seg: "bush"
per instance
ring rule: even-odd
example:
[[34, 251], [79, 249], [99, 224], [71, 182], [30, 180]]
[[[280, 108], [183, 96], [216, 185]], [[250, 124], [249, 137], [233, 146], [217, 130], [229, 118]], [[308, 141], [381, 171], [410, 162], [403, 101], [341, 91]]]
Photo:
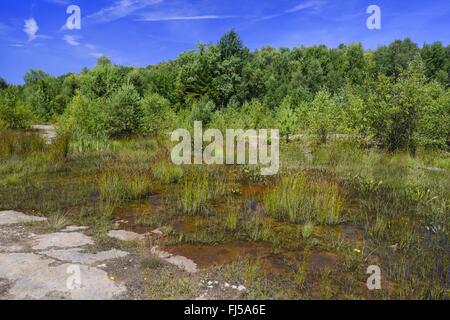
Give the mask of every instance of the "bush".
[[385, 147], [391, 152], [401, 149], [407, 149], [414, 152], [417, 144], [417, 125], [420, 118], [420, 109], [427, 105], [424, 89], [425, 80], [423, 63], [419, 60], [415, 60], [410, 64], [409, 68], [402, 73], [397, 81], [393, 81], [383, 76], [379, 78], [374, 89], [369, 95], [367, 103], [367, 116], [369, 119], [369, 126], [373, 136], [380, 146]]
[[170, 102], [166, 99], [158, 94], [153, 93], [144, 97], [141, 102], [142, 116], [140, 127], [142, 132], [146, 134], [154, 135], [159, 134], [164, 134], [164, 131], [169, 130], [174, 121], [175, 115], [171, 109]]
[[19, 99], [19, 95], [17, 87], [8, 87], [8, 88], [0, 92], [0, 128], [2, 127], [5, 129], [23, 129], [29, 127], [33, 118], [31, 110], [24, 105]]
[[86, 139], [91, 140], [102, 140], [106, 139], [108, 133], [106, 108], [104, 106], [101, 100], [92, 100], [79, 94], [74, 97], [62, 117], [60, 118], [58, 127], [61, 132], [71, 132], [75, 141], [81, 141]]
[[126, 136], [137, 132], [140, 126], [142, 117], [142, 112], [140, 104], [140, 97], [133, 85], [125, 84], [115, 92], [112, 95], [108, 105], [108, 120], [109, 128], [108, 128], [110, 136]]
[[309, 114], [312, 133], [317, 137], [318, 142], [322, 143], [326, 143], [328, 139], [329, 134], [336, 130], [338, 115], [337, 116], [338, 110], [335, 102], [327, 90], [320, 90], [317, 94], [314, 100], [311, 104], [310, 109], [310, 114]]

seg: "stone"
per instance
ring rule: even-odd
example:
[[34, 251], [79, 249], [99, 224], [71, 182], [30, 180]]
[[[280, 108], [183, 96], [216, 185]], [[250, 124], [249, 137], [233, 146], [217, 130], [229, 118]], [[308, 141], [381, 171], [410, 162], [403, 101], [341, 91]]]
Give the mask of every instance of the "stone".
[[163, 232], [159, 229], [154, 229], [156, 230], [151, 231], [151, 233], [157, 236], [163, 236]]
[[89, 227], [83, 226], [68, 226], [64, 229], [60, 231], [63, 232], [74, 232], [83, 231], [89, 229]]
[[142, 240], [145, 238], [144, 236], [133, 232], [122, 230], [112, 230], [108, 232], [108, 236], [122, 241], [129, 241]]
[[[88, 266], [67, 264], [59, 265], [54, 267], [50, 266], [55, 260], [45, 258], [33, 253], [15, 253], [11, 254], [0, 254], [0, 278], [6, 279], [13, 282], [7, 294], [6, 299], [25, 300], [33, 300], [54, 298], [59, 299], [90, 300], [105, 300], [112, 299], [121, 294], [125, 293], [126, 289], [123, 285], [117, 284], [109, 279], [107, 273], [102, 270]], [[71, 277], [76, 276], [74, 272], [75, 268], [78, 268], [80, 285], [76, 286], [71, 285]]]
[[15, 211], [0, 211], [0, 225], [4, 225], [17, 224], [32, 222], [42, 222], [47, 220], [46, 218], [42, 217], [32, 216], [23, 214], [23, 213]]
[[32, 249], [37, 250], [44, 250], [52, 248], [68, 248], [79, 247], [93, 244], [94, 242], [91, 237], [85, 235], [81, 233], [74, 232], [70, 233], [58, 232], [57, 233], [45, 234], [36, 236], [35, 238], [31, 240]]
[[94, 253], [87, 253], [81, 252], [82, 248], [72, 248], [68, 249], [52, 250], [43, 252], [41, 253], [47, 256], [61, 261], [71, 262], [74, 263], [87, 264], [91, 265], [108, 260], [120, 258], [127, 256], [129, 253], [115, 249]]
[[21, 252], [26, 250], [26, 248], [20, 245], [12, 245], [10, 246], [0, 246], [0, 252]]
[[182, 256], [174, 255], [170, 253], [161, 250], [156, 246], [151, 249], [151, 253], [156, 255], [161, 259], [184, 270], [189, 273], [196, 273], [197, 271], [197, 264], [193, 261], [192, 260]]

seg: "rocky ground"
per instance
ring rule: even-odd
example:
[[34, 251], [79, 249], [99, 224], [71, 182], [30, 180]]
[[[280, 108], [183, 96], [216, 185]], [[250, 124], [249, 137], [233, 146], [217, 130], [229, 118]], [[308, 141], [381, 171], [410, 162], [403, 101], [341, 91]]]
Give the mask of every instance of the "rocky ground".
[[[166, 252], [156, 246], [150, 247], [146, 256], [136, 254], [136, 250], [123, 250], [128, 246], [109, 247], [98, 243], [89, 233], [89, 228], [82, 226], [69, 226], [55, 232], [50, 232], [45, 228], [46, 218], [29, 215], [14, 211], [0, 211], [0, 300], [14, 300], [25, 299], [29, 300], [48, 299], [102, 300], [109, 299], [144, 299], [148, 297], [145, 291], [154, 283], [155, 289], [149, 298], [158, 298], [160, 293], [164, 298], [171, 298], [170, 293], [157, 292], [160, 285], [179, 282], [188, 283], [192, 290], [189, 299], [207, 299], [231, 297], [244, 291], [246, 287], [225, 283], [219, 286], [219, 282], [212, 280], [211, 274], [198, 272], [195, 262], [187, 258]], [[159, 229], [146, 236], [123, 230], [111, 230], [107, 233], [112, 243], [143, 243], [147, 238], [163, 236]], [[158, 261], [158, 269], [144, 269], [142, 261], [150, 256]], [[174, 285], [174, 298], [178, 297], [177, 286]]]
[[119, 264], [117, 260], [133, 262], [133, 256], [122, 250], [113, 249], [106, 251], [93, 252], [88, 248], [94, 245], [93, 238], [84, 234], [85, 227], [69, 226], [58, 232], [38, 234], [34, 233], [36, 229], [35, 224], [45, 221], [45, 218], [29, 216], [15, 211], [2, 211], [0, 217], [0, 299], [98, 299], [131, 298], [125, 283], [117, 282], [110, 274], [117, 272], [110, 267]]

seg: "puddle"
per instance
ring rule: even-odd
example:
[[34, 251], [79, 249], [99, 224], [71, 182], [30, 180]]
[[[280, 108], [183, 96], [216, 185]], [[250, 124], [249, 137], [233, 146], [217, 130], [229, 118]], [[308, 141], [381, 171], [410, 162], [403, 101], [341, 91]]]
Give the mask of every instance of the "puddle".
[[258, 242], [243, 242], [237, 241], [235, 242], [213, 246], [198, 244], [182, 244], [165, 247], [164, 250], [173, 254], [184, 256], [192, 260], [198, 265], [200, 269], [207, 268], [217, 265], [228, 264], [243, 259], [258, 259], [261, 264], [262, 270], [269, 273], [286, 273], [290, 271], [288, 264], [286, 263], [286, 259], [292, 259], [297, 260], [298, 256], [301, 256], [302, 252], [293, 252], [282, 250], [274, 249], [272, 245]]

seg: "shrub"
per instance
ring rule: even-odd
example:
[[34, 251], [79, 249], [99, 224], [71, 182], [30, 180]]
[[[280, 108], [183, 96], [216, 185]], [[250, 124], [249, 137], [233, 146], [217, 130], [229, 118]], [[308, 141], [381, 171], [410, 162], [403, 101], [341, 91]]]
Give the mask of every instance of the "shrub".
[[155, 92], [144, 97], [141, 102], [142, 116], [140, 127], [142, 132], [146, 134], [154, 135], [159, 134], [164, 134], [164, 131], [170, 129], [171, 125], [174, 121], [175, 114], [171, 109], [169, 101]]
[[110, 136], [123, 136], [130, 135], [138, 131], [141, 123], [142, 116], [142, 112], [140, 104], [140, 97], [133, 85], [125, 84], [115, 92], [112, 95], [108, 105], [108, 128]]
[[61, 132], [71, 132], [75, 141], [87, 140], [104, 140], [107, 136], [107, 116], [106, 109], [101, 100], [92, 100], [83, 95], [77, 94], [72, 100], [68, 107], [59, 121], [58, 127]]
[[419, 59], [415, 59], [410, 65], [408, 69], [401, 73], [399, 79], [395, 81], [383, 76], [378, 79], [374, 89], [369, 95], [367, 103], [367, 116], [369, 120], [369, 127], [374, 137], [381, 146], [388, 148], [389, 151], [393, 152], [399, 149], [406, 149], [415, 152], [417, 141], [416, 136], [418, 120], [420, 119], [420, 107], [426, 105], [426, 98], [424, 92], [424, 84], [425, 80], [423, 63]]
[[5, 129], [23, 129], [29, 127], [33, 118], [31, 110], [24, 105], [19, 99], [19, 95], [17, 87], [8, 87], [8, 88], [0, 92], [0, 128], [2, 127]]
[[317, 138], [318, 142], [322, 143], [326, 143], [328, 139], [329, 134], [335, 131], [337, 125], [336, 123], [338, 110], [335, 102], [329, 93], [325, 90], [320, 90], [317, 94], [314, 100], [310, 106], [310, 111], [309, 115], [310, 119], [309, 123], [310, 123], [312, 132]]

